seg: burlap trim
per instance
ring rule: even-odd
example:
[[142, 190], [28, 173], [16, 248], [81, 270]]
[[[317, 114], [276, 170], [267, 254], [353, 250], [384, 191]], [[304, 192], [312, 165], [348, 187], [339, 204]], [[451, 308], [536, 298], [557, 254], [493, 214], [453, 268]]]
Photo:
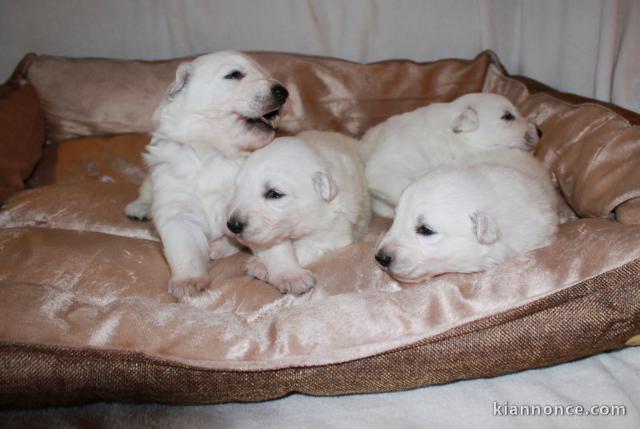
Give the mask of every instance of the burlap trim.
[[0, 403], [3, 408], [27, 408], [57, 405], [72, 405], [101, 400], [150, 401], [173, 404], [208, 404], [235, 401], [257, 401], [278, 398], [294, 391], [314, 395], [331, 395], [402, 390], [463, 379], [494, 376], [525, 369], [550, 365], [590, 355], [599, 352], [623, 347], [628, 338], [640, 331], [640, 259], [634, 261], [519, 308], [478, 320], [408, 346], [361, 359], [338, 364], [259, 371], [238, 371], [208, 370], [150, 357], [138, 352], [49, 346], [0, 342]]

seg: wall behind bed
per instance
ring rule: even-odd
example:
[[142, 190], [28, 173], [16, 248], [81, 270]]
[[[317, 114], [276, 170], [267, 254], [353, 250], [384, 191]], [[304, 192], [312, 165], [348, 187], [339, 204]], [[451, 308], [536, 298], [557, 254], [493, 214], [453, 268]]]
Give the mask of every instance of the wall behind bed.
[[472, 57], [484, 49], [494, 49], [511, 73], [527, 75], [559, 89], [616, 103], [640, 112], [640, 0], [307, 0], [55, 0], [0, 0], [0, 80], [6, 79], [23, 54], [29, 51], [57, 55], [153, 59], [168, 58], [224, 49], [271, 50], [333, 56], [364, 62], [393, 58], [407, 58], [423, 61], [447, 57]]

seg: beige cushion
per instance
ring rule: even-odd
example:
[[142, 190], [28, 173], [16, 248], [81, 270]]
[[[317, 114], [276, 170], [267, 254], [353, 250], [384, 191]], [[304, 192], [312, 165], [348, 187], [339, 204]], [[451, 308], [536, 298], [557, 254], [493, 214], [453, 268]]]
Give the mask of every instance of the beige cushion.
[[[283, 131], [295, 133], [303, 129], [331, 129], [354, 135], [362, 134], [369, 126], [399, 111], [408, 111], [432, 101], [453, 99], [464, 93], [479, 91], [484, 81], [484, 74], [489, 63], [497, 61], [494, 54], [485, 51], [472, 61], [450, 60], [419, 64], [411, 61], [392, 61], [365, 65], [342, 60], [307, 56], [269, 53], [255, 53], [250, 55], [290, 89], [289, 109], [280, 126]], [[151, 132], [151, 116], [173, 78], [178, 64], [188, 59], [150, 62], [97, 59], [76, 59], [33, 55], [26, 75], [38, 92], [46, 115], [50, 138], [57, 140], [86, 136], [131, 132]]]
[[92, 137], [66, 140], [62, 142], [55, 142], [45, 147], [43, 159], [36, 168], [30, 180], [35, 187], [53, 183], [66, 184], [97, 180], [107, 183], [118, 181], [126, 181], [141, 184], [146, 174], [146, 168], [142, 161], [142, 155], [144, 148], [149, 142], [150, 137], [145, 134], [122, 134], [111, 137]]
[[488, 68], [484, 90], [501, 94], [513, 100], [527, 117], [538, 125], [544, 134], [535, 154], [551, 171], [560, 190], [571, 207], [580, 217], [612, 218], [615, 208], [627, 201], [640, 197], [640, 117], [636, 118], [629, 112], [633, 121], [597, 102], [574, 104], [564, 100], [555, 94], [540, 92], [531, 95], [525, 84], [504, 74], [499, 67], [492, 65]]
[[430, 338], [453, 328], [543, 298], [640, 259], [640, 226], [626, 226], [608, 220], [576, 220], [562, 226], [554, 245], [510, 260], [489, 272], [467, 275], [449, 274], [415, 287], [402, 287], [383, 274], [374, 264], [373, 252], [378, 235], [389, 223], [378, 219], [364, 241], [332, 253], [311, 266], [318, 276], [318, 283], [312, 292], [301, 297], [280, 294], [271, 286], [242, 275], [241, 263], [249, 256], [245, 253], [209, 264], [213, 283], [209, 291], [185, 304], [176, 304], [166, 288], [169, 276], [160, 245], [146, 223], [130, 221], [121, 214], [125, 202], [135, 193], [134, 185], [95, 183], [91, 184], [55, 185], [18, 194], [3, 213], [0, 241], [2, 245], [0, 301], [6, 304], [0, 319], [5, 340], [79, 347], [87, 346], [145, 352], [151, 356], [204, 368], [265, 370], [290, 366], [315, 366], [363, 358]]
[[615, 212], [617, 220], [622, 223], [627, 224], [632, 224], [636, 225], [640, 224], [640, 198], [636, 198], [627, 201], [617, 207]]

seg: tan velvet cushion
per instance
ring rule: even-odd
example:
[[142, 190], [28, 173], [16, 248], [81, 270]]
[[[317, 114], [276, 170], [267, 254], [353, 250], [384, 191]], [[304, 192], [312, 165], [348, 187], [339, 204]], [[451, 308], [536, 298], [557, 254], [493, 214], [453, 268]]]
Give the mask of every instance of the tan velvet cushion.
[[[482, 90], [503, 94], [512, 99], [529, 118], [539, 124], [545, 135], [536, 153], [553, 173], [560, 189], [575, 212], [584, 217], [610, 217], [618, 205], [640, 196], [640, 116], [616, 107], [553, 91], [539, 92], [540, 84], [531, 90], [522, 82], [506, 75], [495, 54], [487, 50], [471, 61], [449, 60], [420, 64], [409, 61], [387, 61], [366, 65], [335, 59], [275, 53], [253, 53], [249, 54], [289, 88], [291, 95], [287, 114], [281, 124], [281, 133], [296, 133], [304, 129], [329, 129], [359, 137], [369, 127], [394, 114], [410, 110], [434, 101], [450, 100], [462, 94]], [[151, 114], [173, 77], [177, 64], [188, 59], [152, 62], [81, 59], [30, 55], [28, 68], [22, 72], [36, 88], [45, 110], [50, 135], [55, 141], [72, 137], [131, 132], [150, 132]]]
[[[136, 185], [125, 175], [104, 183], [91, 167], [82, 181], [80, 166], [86, 165], [94, 147], [113, 145], [112, 155], [123, 142], [138, 146], [147, 141], [145, 136], [124, 136], [114, 138], [73, 140], [60, 143], [58, 172], [70, 168], [72, 181], [25, 191], [15, 195], [0, 214], [0, 298], [9, 311], [0, 317], [0, 354], [13, 364], [0, 378], [0, 403], [18, 406], [65, 404], [104, 399], [158, 400], [171, 403], [208, 403], [235, 400], [265, 400], [293, 391], [323, 394], [394, 390], [537, 367], [621, 346], [639, 330], [640, 229], [604, 220], [577, 220], [563, 227], [554, 245], [509, 262], [485, 274], [443, 276], [435, 282], [405, 289], [390, 281], [371, 263], [375, 237], [389, 222], [376, 218], [366, 241], [342, 250], [314, 264], [320, 279], [317, 290], [302, 298], [283, 297], [269, 286], [241, 275], [240, 266], [246, 254], [209, 264], [215, 281], [210, 292], [186, 304], [176, 304], [165, 288], [169, 273], [151, 223], [130, 221], [122, 215], [122, 208], [136, 194]], [[124, 150], [119, 156], [122, 165], [137, 166], [139, 154]], [[22, 374], [20, 383], [13, 377]]]
[[629, 200], [622, 204], [616, 208], [616, 219], [620, 222], [626, 224], [633, 224], [635, 225], [640, 224], [640, 197], [635, 199]]
[[[299, 297], [281, 295], [270, 286], [241, 274], [241, 263], [249, 256], [245, 253], [210, 263], [209, 270], [214, 281], [210, 290], [186, 303], [176, 303], [165, 289], [169, 274], [160, 246], [145, 225], [125, 219], [121, 214], [126, 198], [135, 192], [134, 184], [95, 182], [82, 184], [54, 185], [17, 194], [2, 213], [0, 235], [0, 301], [5, 309], [0, 316], [0, 353], [15, 360], [15, 369], [0, 373], [0, 400], [6, 404], [56, 404], [103, 398], [127, 399], [118, 385], [137, 391], [136, 399], [182, 403], [269, 399], [293, 391], [326, 394], [388, 390], [507, 372], [572, 359], [622, 345], [640, 330], [640, 227], [594, 219], [576, 220], [562, 226], [554, 245], [511, 260], [490, 272], [468, 275], [445, 275], [423, 285], [400, 287], [372, 264], [376, 237], [389, 223], [377, 218], [365, 240], [324, 257], [311, 267], [318, 274], [318, 284], [312, 293]], [[134, 370], [133, 361], [142, 367], [156, 366], [155, 372], [178, 371], [199, 379], [190, 392], [184, 390], [182, 377], [173, 379]], [[358, 365], [365, 371], [340, 375], [343, 362], [347, 367]], [[90, 384], [90, 389], [62, 387], [75, 380]], [[84, 359], [97, 359], [94, 367], [87, 367]], [[42, 364], [54, 358], [54, 366]]]
[[40, 186], [54, 183], [61, 184], [66, 184], [97, 180], [107, 183], [118, 181], [126, 181], [141, 184], [146, 174], [146, 168], [142, 161], [142, 153], [150, 138], [148, 134], [121, 134], [109, 137], [92, 137], [73, 139], [53, 143], [45, 147], [43, 159], [37, 166], [29, 182], [34, 186]]
[[98, 180], [90, 180], [86, 182], [43, 186], [17, 193], [4, 206], [5, 210], [0, 211], [0, 228], [10, 228], [18, 226], [28, 226], [79, 231], [90, 231], [153, 240], [159, 240], [151, 222], [133, 222], [124, 215], [122, 210], [127, 203], [137, 198], [137, 187], [133, 185], [124, 186], [117, 183], [105, 183]]
[[176, 69], [181, 60], [151, 62], [97, 59], [77, 59], [58, 57], [30, 55], [30, 67], [24, 73], [26, 77], [34, 86], [40, 98], [47, 120], [49, 138], [56, 140], [66, 139], [75, 137], [132, 132], [149, 132], [151, 128], [151, 114], [161, 100], [168, 85], [174, 78]]
[[32, 86], [28, 83], [21, 85], [15, 82], [13, 86], [4, 86], [0, 88], [0, 203], [16, 190], [24, 188], [24, 182], [31, 173], [41, 156], [45, 138], [45, 126], [43, 114], [39, 106], [37, 97]]
[[[283, 132], [296, 133], [303, 129], [329, 129], [359, 136], [370, 126], [399, 111], [408, 111], [433, 101], [453, 99], [464, 93], [478, 91], [482, 88], [487, 64], [498, 61], [493, 53], [485, 52], [472, 61], [450, 60], [419, 64], [411, 61], [388, 61], [367, 65], [341, 60], [299, 55], [268, 53], [249, 54], [286, 85], [290, 93], [289, 110], [280, 125]], [[77, 59], [30, 55], [30, 68], [24, 73], [37, 90], [46, 114], [50, 139], [59, 140], [76, 137], [129, 132], [150, 132], [152, 113], [175, 75], [175, 71], [179, 63], [188, 59], [151, 62], [96, 59]]]
[[[211, 263], [212, 289], [187, 303], [176, 303], [165, 290], [169, 274], [160, 244], [150, 224], [130, 221], [121, 214], [125, 204], [135, 195], [141, 167], [138, 150], [147, 140], [143, 134], [61, 141], [51, 149], [48, 167], [41, 170], [44, 186], [16, 194], [0, 212], [0, 301], [6, 311], [0, 313], [0, 355], [6, 364], [0, 375], [0, 403], [9, 406], [38, 406], [110, 399], [180, 403], [206, 403], [271, 399], [295, 391], [321, 395], [397, 390], [467, 378], [489, 376], [556, 363], [623, 346], [640, 331], [640, 228], [605, 219], [578, 219], [563, 225], [553, 245], [510, 260], [489, 272], [467, 275], [447, 274], [427, 283], [403, 288], [373, 266], [373, 249], [378, 235], [389, 223], [376, 218], [364, 241], [332, 253], [311, 266], [319, 277], [315, 291], [301, 297], [283, 296], [268, 285], [242, 275], [241, 266], [246, 253]], [[481, 88], [492, 56], [481, 66], [456, 61], [422, 65], [401, 61], [366, 66], [325, 59], [269, 54], [276, 72], [298, 71], [287, 84], [305, 107], [293, 105], [288, 131], [309, 126], [334, 128], [356, 135], [372, 123], [430, 99], [446, 98]], [[581, 109], [570, 120], [553, 122], [556, 113], [562, 117], [566, 102], [523, 93], [521, 87], [496, 79], [531, 114], [547, 109], [549, 116], [539, 114], [544, 133], [541, 155], [565, 146], [565, 138], [580, 139], [582, 129], [571, 125], [581, 120]], [[363, 83], [346, 72], [380, 67]], [[564, 186], [578, 198], [590, 188]], [[601, 214], [611, 203], [606, 200], [598, 206]], [[415, 100], [410, 94], [423, 90]]]
[[563, 195], [573, 210], [581, 217], [611, 217], [618, 206], [626, 202], [640, 197], [640, 117], [629, 112], [624, 116], [602, 104], [591, 101], [574, 104], [553, 93], [541, 92], [532, 94], [524, 83], [508, 76], [498, 67], [491, 65], [488, 69], [484, 90], [501, 94], [513, 100], [523, 113], [541, 128], [543, 136], [536, 150], [536, 156], [550, 169]]

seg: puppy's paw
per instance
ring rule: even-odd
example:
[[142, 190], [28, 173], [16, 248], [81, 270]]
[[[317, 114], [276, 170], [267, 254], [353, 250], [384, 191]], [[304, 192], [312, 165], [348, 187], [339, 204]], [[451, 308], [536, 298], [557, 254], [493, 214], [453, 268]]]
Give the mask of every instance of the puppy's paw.
[[269, 280], [268, 270], [265, 264], [256, 256], [253, 256], [246, 261], [244, 268], [244, 272], [248, 275], [265, 282], [268, 282]]
[[283, 293], [290, 293], [296, 295], [300, 295], [305, 293], [314, 287], [316, 280], [314, 275], [310, 270], [300, 269], [299, 270], [281, 273], [271, 276], [269, 282]]
[[185, 278], [172, 278], [169, 282], [168, 288], [169, 292], [179, 300], [180, 300], [188, 296], [191, 297], [195, 296], [200, 292], [208, 287], [211, 281], [208, 275]]
[[149, 220], [151, 216], [151, 208], [150, 204], [142, 202], [137, 200], [130, 203], [125, 207], [124, 211], [127, 216], [128, 217], [133, 220], [138, 220], [140, 221]]
[[208, 246], [208, 251], [210, 260], [215, 260], [233, 255], [239, 252], [240, 250], [239, 246], [234, 243], [229, 241], [226, 237], [221, 237], [220, 239], [214, 240], [209, 241]]

